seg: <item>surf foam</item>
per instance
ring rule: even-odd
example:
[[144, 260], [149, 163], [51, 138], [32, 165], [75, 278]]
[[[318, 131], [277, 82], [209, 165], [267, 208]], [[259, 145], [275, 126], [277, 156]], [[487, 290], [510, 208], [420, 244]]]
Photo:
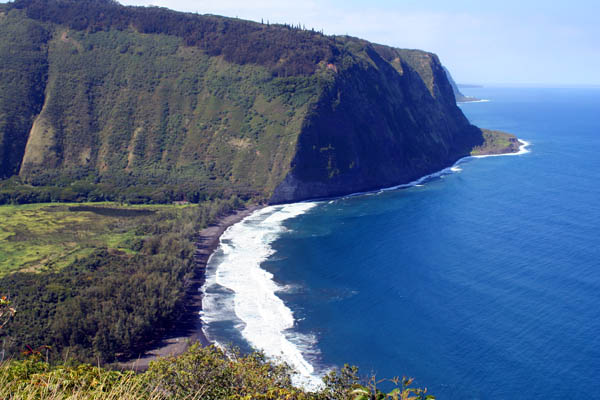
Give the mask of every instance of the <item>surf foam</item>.
[[[295, 383], [308, 387], [317, 387], [320, 383], [320, 378], [316, 374], [313, 366], [303, 355], [315, 351], [316, 339], [309, 335], [301, 335], [292, 331], [295, 321], [293, 313], [276, 294], [287, 289], [274, 281], [272, 274], [260, 267], [274, 252], [271, 245], [286, 229], [283, 222], [304, 213], [317, 204], [306, 202], [286, 205], [272, 206], [259, 210], [227, 229], [221, 237], [216, 259], [211, 256], [204, 288], [203, 309], [201, 316], [204, 327], [212, 322], [227, 320], [239, 321], [238, 327], [243, 337], [253, 348], [261, 350], [271, 359], [279, 359], [289, 364], [301, 375], [294, 377]], [[220, 297], [228, 291], [232, 300], [226, 301]]]
[[458, 101], [457, 104], [461, 104], [474, 103], [486, 103], [491, 101], [488, 99], [478, 99], [480, 100], [464, 101]]
[[437, 178], [442, 178], [446, 175], [461, 172], [462, 168], [458, 165], [472, 158], [480, 158], [506, 156], [521, 155], [531, 152], [528, 148], [531, 143], [521, 139], [517, 139], [521, 144], [518, 152], [488, 155], [468, 156], [462, 158], [458, 160], [451, 166], [436, 172], [426, 175], [408, 183], [398, 185], [371, 191], [359, 192], [339, 197], [342, 198], [346, 198], [365, 195], [372, 195], [384, 192], [389, 191], [412, 187], [420, 187], [428, 181]]
[[[321, 383], [320, 378], [315, 372], [313, 365], [304, 357], [308, 354], [318, 354], [315, 336], [303, 335], [292, 331], [295, 321], [293, 313], [275, 293], [286, 291], [286, 287], [277, 284], [273, 279], [273, 275], [259, 266], [275, 253], [271, 245], [286, 229], [282, 222], [307, 212], [320, 202], [316, 201], [266, 207], [255, 212], [240, 222], [228, 228], [221, 237], [219, 248], [211, 255], [207, 267], [206, 280], [202, 289], [204, 293], [201, 317], [206, 335], [211, 338], [205, 328], [213, 321], [234, 321], [244, 338], [253, 347], [261, 350], [270, 358], [283, 360], [301, 374], [294, 377], [294, 383], [309, 388], [317, 388]], [[503, 154], [464, 157], [451, 166], [408, 183], [373, 191], [357, 193], [341, 197], [378, 194], [382, 192], [423, 185], [429, 180], [462, 171], [459, 164], [471, 158], [479, 158], [525, 154], [531, 152], [527, 148], [531, 144], [519, 138], [520, 145], [519, 152]]]
[[518, 140], [521, 144], [519, 147], [519, 151], [514, 153], [493, 154], [487, 155], [482, 155], [472, 156], [470, 157], [477, 158], [497, 157], [502, 156], [509, 156], [520, 155], [525, 154], [530, 152], [530, 150], [526, 147], [529, 147], [531, 143], [524, 140], [518, 139]]

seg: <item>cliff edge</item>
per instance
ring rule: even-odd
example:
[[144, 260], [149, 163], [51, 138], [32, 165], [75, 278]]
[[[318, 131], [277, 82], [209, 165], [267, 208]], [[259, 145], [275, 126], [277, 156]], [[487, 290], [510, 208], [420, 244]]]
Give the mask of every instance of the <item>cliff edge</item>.
[[0, 180], [17, 176], [22, 187], [65, 187], [59, 198], [85, 200], [117, 199], [130, 194], [142, 203], [236, 195], [270, 203], [290, 202], [312, 198], [335, 196], [400, 184], [448, 166], [484, 143], [483, 131], [470, 124], [457, 106], [451, 84], [437, 56], [423, 51], [397, 49], [346, 36], [331, 36], [289, 25], [272, 25], [216, 16], [181, 13], [155, 7], [124, 7], [111, 0], [20, 0], [0, 6]]

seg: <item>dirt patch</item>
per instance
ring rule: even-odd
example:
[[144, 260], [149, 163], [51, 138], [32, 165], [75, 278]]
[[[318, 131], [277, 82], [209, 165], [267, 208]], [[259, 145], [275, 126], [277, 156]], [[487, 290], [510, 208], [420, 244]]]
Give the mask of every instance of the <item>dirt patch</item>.
[[77, 41], [69, 37], [69, 31], [68, 30], [64, 31], [63, 31], [60, 37], [61, 41], [72, 45], [76, 47], [78, 51], [82, 51], [83, 50], [83, 46]]
[[250, 140], [245, 138], [243, 139], [238, 138], [234, 138], [230, 140], [229, 143], [233, 146], [240, 149], [247, 149], [249, 146], [250, 148]]

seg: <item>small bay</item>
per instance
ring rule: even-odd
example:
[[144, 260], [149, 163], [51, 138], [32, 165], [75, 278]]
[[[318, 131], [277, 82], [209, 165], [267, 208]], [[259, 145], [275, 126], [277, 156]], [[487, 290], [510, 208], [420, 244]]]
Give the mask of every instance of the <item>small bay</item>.
[[[460, 104], [470, 121], [481, 127], [508, 131], [531, 143], [528, 154], [465, 160], [453, 171], [409, 188], [315, 203], [284, 218], [275, 218], [280, 229], [263, 245], [270, 247], [260, 265], [277, 285], [276, 294], [293, 314], [294, 324], [280, 333], [298, 348], [317, 373], [347, 363], [359, 366], [363, 375], [374, 373], [380, 378], [408, 375], [441, 399], [477, 399], [595, 397], [600, 390], [600, 231], [600, 89], [570, 88], [465, 88], [465, 94], [491, 101]], [[221, 317], [218, 323], [207, 322], [207, 333], [212, 340], [248, 347], [248, 340], [241, 335], [245, 326], [231, 306], [229, 321]], [[212, 287], [214, 304], [235, 304], [235, 291]], [[225, 255], [215, 253], [209, 271], [217, 271]], [[285, 211], [272, 208], [265, 216]]]

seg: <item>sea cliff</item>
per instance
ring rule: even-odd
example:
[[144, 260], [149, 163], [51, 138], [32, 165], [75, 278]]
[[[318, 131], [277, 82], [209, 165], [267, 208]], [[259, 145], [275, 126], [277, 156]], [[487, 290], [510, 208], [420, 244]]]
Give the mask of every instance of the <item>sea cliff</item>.
[[437, 56], [426, 52], [401, 50], [359, 42], [364, 46], [357, 52], [364, 61], [336, 73], [332, 85], [322, 95], [301, 131], [291, 170], [271, 198], [271, 202], [286, 202], [310, 198], [336, 196], [406, 183], [449, 166], [459, 159], [470, 154], [473, 147], [483, 144], [482, 130], [470, 124], [457, 106], [450, 86]]
[[294, 26], [262, 24], [222, 17], [181, 13], [154, 7], [125, 7], [109, 0], [20, 0], [0, 7], [0, 176], [18, 184], [19, 195], [2, 195], [3, 201], [116, 200], [139, 202], [199, 201], [206, 198], [236, 196], [261, 202], [279, 203], [346, 194], [404, 183], [447, 166], [484, 144], [482, 130], [470, 124], [458, 107], [450, 83], [437, 56], [423, 51], [397, 49], [350, 37], [331, 36]]

